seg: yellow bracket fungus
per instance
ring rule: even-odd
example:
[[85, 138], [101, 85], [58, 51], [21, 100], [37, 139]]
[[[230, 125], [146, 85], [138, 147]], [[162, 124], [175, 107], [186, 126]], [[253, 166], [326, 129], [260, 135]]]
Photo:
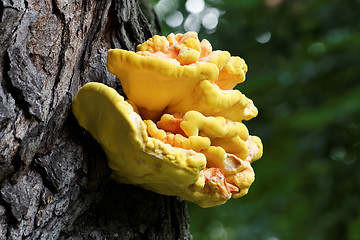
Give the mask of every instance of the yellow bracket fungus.
[[87, 83], [79, 91], [73, 101], [72, 110], [80, 125], [90, 132], [103, 148], [108, 158], [109, 167], [113, 170], [112, 177], [120, 183], [134, 184], [161, 194], [175, 195], [196, 203], [202, 207], [210, 207], [222, 204], [232, 197], [237, 198], [246, 194], [254, 179], [254, 172], [250, 164], [262, 156], [262, 144], [260, 138], [251, 135], [242, 121], [251, 119], [257, 115], [257, 110], [252, 101], [239, 91], [232, 88], [244, 81], [247, 67], [243, 59], [231, 56], [227, 51], [213, 51], [210, 43], [206, 39], [200, 42], [196, 33], [189, 32], [184, 34], [171, 34], [167, 36], [155, 36], [138, 46], [136, 52], [114, 49], [108, 51], [107, 67], [109, 71], [118, 77], [129, 100], [126, 100], [113, 89], [101, 83]]

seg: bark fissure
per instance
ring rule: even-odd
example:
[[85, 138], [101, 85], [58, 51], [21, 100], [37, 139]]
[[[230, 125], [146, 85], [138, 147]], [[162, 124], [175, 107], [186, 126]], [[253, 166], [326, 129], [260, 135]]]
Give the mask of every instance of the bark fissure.
[[84, 70], [89, 66], [89, 58], [91, 57], [92, 47], [92, 43], [96, 37], [96, 36], [99, 32], [102, 24], [102, 20], [101, 17], [106, 7], [106, 2], [102, 1], [96, 3], [95, 14], [92, 20], [90, 25], [89, 30], [84, 39], [84, 43], [82, 51], [80, 55], [79, 54], [80, 70], [80, 75], [81, 73], [80, 79], [82, 79]]
[[54, 193], [58, 192], [57, 188], [49, 178], [48, 176], [47, 169], [39, 164], [39, 158], [40, 157], [36, 156], [33, 158], [35, 159], [33, 163], [29, 166], [37, 172], [38, 172], [40, 176], [45, 187], [51, 191], [51, 193]]
[[57, 72], [53, 86], [52, 97], [51, 95], [50, 106], [54, 107], [54, 101], [55, 95], [58, 85], [61, 80], [61, 75], [64, 67], [65, 59], [65, 53], [69, 45], [70, 41], [70, 35], [69, 37], [70, 32], [64, 13], [62, 13], [57, 4], [57, 0], [52, 0], [52, 6], [53, 12], [61, 22], [62, 27], [61, 40], [61, 46], [57, 62], [58, 62], [58, 65]]
[[[7, 222], [7, 224], [11, 225], [15, 225], [17, 222], [17, 221], [16, 217], [12, 214], [11, 209], [11, 204], [10, 204], [6, 201], [3, 198], [1, 193], [0, 198], [0, 204], [5, 210], [2, 216], [0, 217], [6, 218]], [[7, 236], [9, 237], [9, 233]], [[9, 239], [8, 237], [7, 239]]]
[[30, 107], [29, 103], [25, 100], [21, 90], [13, 85], [11, 78], [9, 75], [10, 67], [11, 69], [10, 63], [11, 61], [9, 57], [9, 53], [6, 51], [3, 58], [4, 58], [3, 63], [3, 71], [2, 75], [4, 80], [2, 86], [4, 88], [5, 92], [9, 93], [14, 100], [15, 102], [15, 106], [22, 110], [26, 118], [31, 120], [35, 118], [37, 121], [38, 119], [29, 112], [29, 107]]

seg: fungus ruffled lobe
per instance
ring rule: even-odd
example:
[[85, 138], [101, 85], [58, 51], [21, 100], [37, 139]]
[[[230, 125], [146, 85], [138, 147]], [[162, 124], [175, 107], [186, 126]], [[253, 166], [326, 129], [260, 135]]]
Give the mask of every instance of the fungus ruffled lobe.
[[136, 53], [119, 49], [112, 49], [108, 51], [107, 68], [118, 77], [128, 98], [126, 102], [115, 90], [100, 83], [89, 83], [82, 87], [73, 102], [73, 111], [80, 125], [89, 131], [102, 146], [108, 157], [109, 165], [113, 170], [113, 177], [119, 182], [139, 185], [147, 189], [163, 194], [180, 196], [203, 207], [209, 207], [222, 204], [232, 197], [237, 198], [246, 194], [254, 179], [254, 172], [250, 164], [262, 156], [262, 144], [260, 138], [250, 135], [242, 121], [251, 119], [257, 115], [257, 110], [252, 101], [233, 87], [244, 81], [247, 67], [243, 59], [231, 56], [227, 51], [213, 51], [210, 43], [206, 39], [200, 42], [196, 33], [189, 32], [184, 34], [171, 34], [167, 37], [155, 36], [138, 46]]

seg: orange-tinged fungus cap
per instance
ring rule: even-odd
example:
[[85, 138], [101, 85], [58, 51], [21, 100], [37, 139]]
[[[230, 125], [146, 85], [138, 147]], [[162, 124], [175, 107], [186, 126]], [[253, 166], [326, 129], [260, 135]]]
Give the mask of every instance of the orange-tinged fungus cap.
[[231, 57], [225, 66], [220, 71], [218, 79], [216, 79], [214, 83], [221, 89], [224, 90], [230, 90], [234, 88], [238, 83], [242, 83], [245, 79], [245, 75], [247, 71], [247, 65], [246, 65], [244, 60], [239, 57]]
[[120, 79], [126, 96], [135, 102], [142, 117], [146, 119], [158, 120], [163, 112], [176, 113], [196, 110], [208, 116], [219, 115], [235, 121], [249, 120], [257, 115], [257, 110], [251, 100], [247, 98], [237, 90], [232, 90], [228, 88], [244, 80], [247, 68], [245, 62], [237, 57], [231, 57], [228, 51], [213, 51], [208, 41], [199, 41], [196, 33], [191, 32], [184, 34], [170, 35], [166, 37], [155, 36], [137, 47], [137, 53], [127, 51], [119, 49], [111, 49], [108, 53], [107, 66], [110, 72], [116, 75]]
[[100, 83], [89, 83], [82, 87], [75, 97], [73, 103], [73, 112], [81, 126], [90, 132], [103, 148], [108, 158], [109, 166], [113, 171], [113, 178], [119, 182], [138, 185], [161, 194], [175, 195], [196, 203], [202, 207], [210, 207], [222, 204], [232, 197], [237, 198], [245, 195], [255, 178], [251, 163], [261, 157], [263, 150], [260, 138], [251, 135], [242, 121], [251, 119], [257, 115], [257, 110], [252, 101], [239, 91], [233, 89], [235, 85], [244, 81], [247, 68], [244, 60], [239, 57], [232, 57], [228, 51], [213, 51], [210, 43], [206, 40], [199, 41], [197, 33], [190, 32], [183, 34], [171, 34], [167, 36], [155, 36], [137, 46], [137, 53], [118, 49], [111, 49], [108, 53], [107, 66], [109, 71], [117, 76], [121, 82], [124, 92], [129, 97], [127, 101], [114, 90]]

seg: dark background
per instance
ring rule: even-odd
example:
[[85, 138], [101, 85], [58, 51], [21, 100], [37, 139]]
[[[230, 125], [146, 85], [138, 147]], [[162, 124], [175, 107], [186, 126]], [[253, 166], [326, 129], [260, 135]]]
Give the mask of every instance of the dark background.
[[162, 34], [166, 35], [172, 32], [198, 31], [200, 39], [205, 38], [210, 41], [214, 49], [228, 50], [232, 55], [244, 58], [248, 66], [247, 80], [236, 88], [253, 100], [260, 112], [256, 118], [246, 122], [251, 134], [260, 136], [264, 146], [264, 156], [252, 165], [256, 174], [256, 179], [246, 197], [231, 200], [223, 206], [207, 209], [203, 209], [191, 203], [188, 204], [191, 218], [191, 231], [195, 240], [210, 239], [228, 240], [233, 239], [249, 240], [260, 239], [268, 240], [297, 239], [360, 239], [360, 153], [360, 78], [360, 1], [350, 0], [304, 0], [300, 1], [268, 0], [206, 0], [190, 0], [186, 1], [163, 0], [154, 2], [163, 26]]

